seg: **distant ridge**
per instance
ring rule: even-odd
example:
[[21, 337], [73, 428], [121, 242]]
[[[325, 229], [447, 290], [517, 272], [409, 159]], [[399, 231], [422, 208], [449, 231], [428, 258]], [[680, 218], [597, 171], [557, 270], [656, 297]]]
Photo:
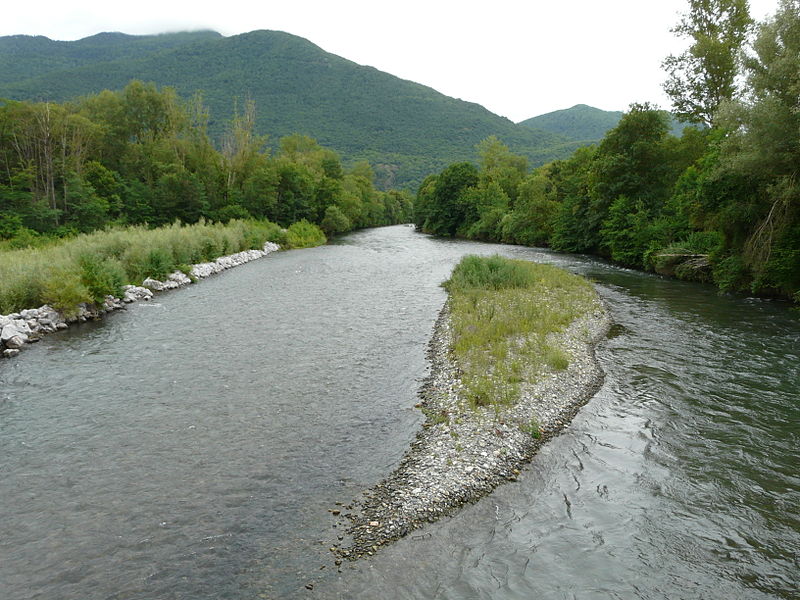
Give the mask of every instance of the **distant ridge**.
[[594, 141], [602, 139], [607, 131], [615, 127], [623, 115], [623, 111], [606, 111], [583, 104], [579, 104], [570, 108], [551, 112], [522, 121], [518, 125], [535, 129], [547, 131], [567, 138], [574, 141]]
[[73, 42], [54, 41], [40, 36], [12, 36], [0, 38], [0, 98], [63, 101], [107, 89], [122, 89], [132, 78], [172, 86], [187, 99], [200, 89], [211, 114], [210, 130], [213, 136], [221, 134], [237, 102], [251, 97], [256, 103], [258, 133], [268, 134], [273, 143], [281, 136], [296, 133], [309, 135], [339, 152], [347, 162], [365, 158], [376, 166], [380, 185], [413, 188], [427, 175], [455, 161], [476, 159], [475, 144], [494, 134], [514, 151], [526, 155], [533, 166], [570, 155], [582, 140], [531, 126], [520, 126], [475, 104], [451, 98], [432, 89], [328, 53], [304, 38], [277, 31], [256, 31], [226, 38], [211, 30], [146, 36], [104, 33]]
[[[116, 32], [104, 32], [76, 41], [56, 41], [43, 36], [19, 35], [0, 37], [0, 87], [23, 81], [50, 76], [55, 78], [73, 69], [106, 63], [120, 59], [133, 60], [158, 52], [175, 48], [182, 45], [222, 38], [221, 34], [211, 31], [197, 31], [172, 34], [137, 36]], [[51, 98], [61, 100], [67, 98]]]
[[[519, 123], [520, 126], [548, 132], [562, 136], [574, 142], [592, 143], [601, 140], [607, 132], [615, 127], [623, 115], [623, 111], [606, 111], [583, 104], [579, 104], [570, 108], [551, 112], [528, 119]], [[678, 121], [672, 116], [670, 123], [670, 134], [680, 137], [686, 124]]]

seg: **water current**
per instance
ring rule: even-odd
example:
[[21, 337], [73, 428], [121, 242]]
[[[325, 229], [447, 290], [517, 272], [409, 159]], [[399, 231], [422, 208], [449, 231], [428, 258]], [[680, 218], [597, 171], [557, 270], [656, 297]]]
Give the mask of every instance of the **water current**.
[[[52, 599], [435, 598], [439, 599], [620, 598], [798, 598], [800, 583], [800, 478], [797, 471], [800, 412], [800, 314], [783, 303], [718, 295], [709, 287], [666, 280], [579, 256], [558, 255], [538, 249], [434, 239], [402, 226], [356, 232], [324, 247], [276, 254], [107, 318], [49, 336], [13, 360], [0, 361], [0, 599]], [[438, 285], [464, 253], [497, 254], [552, 263], [593, 278], [616, 323], [611, 337], [597, 348], [606, 383], [563, 433], [544, 447], [516, 483], [508, 484], [454, 516], [420, 530], [370, 559], [336, 567], [327, 549], [339, 533], [328, 510], [349, 501], [393, 470], [421, 423], [416, 393], [427, 368], [425, 349], [446, 293]]]

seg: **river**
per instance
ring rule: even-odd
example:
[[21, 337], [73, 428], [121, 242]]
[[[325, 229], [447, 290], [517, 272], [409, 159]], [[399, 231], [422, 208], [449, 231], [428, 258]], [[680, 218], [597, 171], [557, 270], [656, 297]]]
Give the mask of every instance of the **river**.
[[[4, 599], [431, 598], [755, 598], [797, 598], [800, 548], [800, 480], [797, 473], [800, 406], [800, 315], [783, 303], [719, 295], [710, 287], [666, 280], [579, 256], [559, 255], [538, 249], [435, 239], [401, 226], [355, 232], [325, 247], [276, 254], [118, 314], [49, 336], [13, 360], [0, 361], [0, 597]], [[424, 528], [368, 560], [335, 567], [328, 549], [339, 533], [328, 510], [348, 501], [393, 470], [420, 425], [416, 392], [426, 372], [425, 348], [446, 293], [438, 286], [463, 254], [494, 254], [550, 262], [594, 279], [616, 322], [612, 336], [597, 349], [606, 382], [564, 433], [545, 446], [519, 479], [452, 517]]]

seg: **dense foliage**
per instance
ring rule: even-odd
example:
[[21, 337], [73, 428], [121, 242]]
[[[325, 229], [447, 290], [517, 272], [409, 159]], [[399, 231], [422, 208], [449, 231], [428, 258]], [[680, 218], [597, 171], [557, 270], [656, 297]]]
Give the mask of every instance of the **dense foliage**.
[[745, 90], [736, 98], [717, 93], [703, 106], [720, 108], [711, 117], [699, 109], [695, 120], [712, 122], [714, 127], [703, 129], [687, 128], [679, 138], [669, 134], [669, 115], [648, 105], [633, 105], [597, 146], [579, 149], [572, 157], [528, 171], [523, 158], [496, 139], [487, 139], [480, 147], [480, 168], [459, 163], [425, 179], [417, 194], [414, 220], [418, 227], [431, 233], [530, 245], [547, 245], [557, 250], [601, 255], [628, 266], [693, 280], [714, 282], [724, 291], [742, 291], [800, 299], [800, 184], [796, 183], [800, 156], [800, 0], [783, 0], [777, 14], [757, 28], [751, 51], [744, 59]]
[[224, 38], [212, 32], [135, 36], [102, 34], [74, 42], [59, 42], [40, 37], [17, 36], [0, 38], [0, 98], [63, 102], [107, 89], [121, 89], [133, 78], [173, 87], [181, 98], [189, 99], [200, 89], [213, 117], [207, 124], [212, 139], [221, 139], [234, 112], [232, 98], [251, 99], [258, 107], [253, 132], [278, 138], [297, 133], [310, 136], [343, 155], [347, 167], [359, 160], [368, 160], [376, 171], [376, 183], [380, 189], [415, 189], [425, 175], [456, 161], [472, 160], [474, 144], [494, 133], [536, 165], [567, 156], [577, 147], [574, 141], [551, 133], [519, 126], [475, 104], [445, 96], [430, 88], [352, 62], [326, 52], [305, 39], [278, 31], [256, 31]]
[[687, 38], [692, 42], [689, 48], [679, 55], [670, 55], [663, 63], [668, 75], [664, 88], [672, 100], [676, 114], [684, 120], [709, 126], [713, 124], [722, 103], [735, 95], [735, 85], [741, 49], [752, 23], [748, 10], [747, 0], [689, 0], [689, 11], [672, 31], [680, 36]]
[[238, 108], [216, 148], [207, 133], [208, 113], [198, 97], [184, 103], [174, 90], [134, 81], [118, 92], [106, 91], [64, 104], [0, 101], [0, 239], [12, 246], [30, 245], [40, 236], [66, 236], [112, 225], [190, 223], [203, 219], [226, 222], [232, 219], [262, 218], [286, 227], [303, 219], [320, 226], [328, 235], [361, 227], [407, 222], [412, 200], [405, 192], [379, 192], [373, 186], [373, 169], [364, 161], [344, 170], [337, 154], [304, 135], [282, 137], [274, 156], [265, 146], [265, 137], [255, 134], [255, 110], [252, 102]]

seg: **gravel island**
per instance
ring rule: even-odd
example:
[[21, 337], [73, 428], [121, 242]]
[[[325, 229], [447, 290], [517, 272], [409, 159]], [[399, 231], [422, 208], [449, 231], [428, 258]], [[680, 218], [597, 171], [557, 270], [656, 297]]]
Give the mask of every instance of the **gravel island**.
[[342, 559], [353, 560], [372, 555], [385, 545], [486, 495], [503, 482], [514, 481], [542, 444], [562, 430], [602, 384], [603, 374], [595, 359], [594, 348], [608, 333], [612, 321], [597, 294], [590, 308], [553, 339], [569, 355], [569, 365], [563, 370], [551, 369], [531, 383], [523, 383], [519, 400], [515, 404], [473, 408], [464, 398], [464, 387], [451, 352], [453, 337], [449, 300], [436, 321], [428, 352], [431, 370], [420, 390], [421, 403], [417, 406], [426, 414], [426, 421], [395, 471], [349, 505], [330, 511], [340, 519], [338, 527], [347, 531], [340, 544], [331, 548], [339, 563]]

